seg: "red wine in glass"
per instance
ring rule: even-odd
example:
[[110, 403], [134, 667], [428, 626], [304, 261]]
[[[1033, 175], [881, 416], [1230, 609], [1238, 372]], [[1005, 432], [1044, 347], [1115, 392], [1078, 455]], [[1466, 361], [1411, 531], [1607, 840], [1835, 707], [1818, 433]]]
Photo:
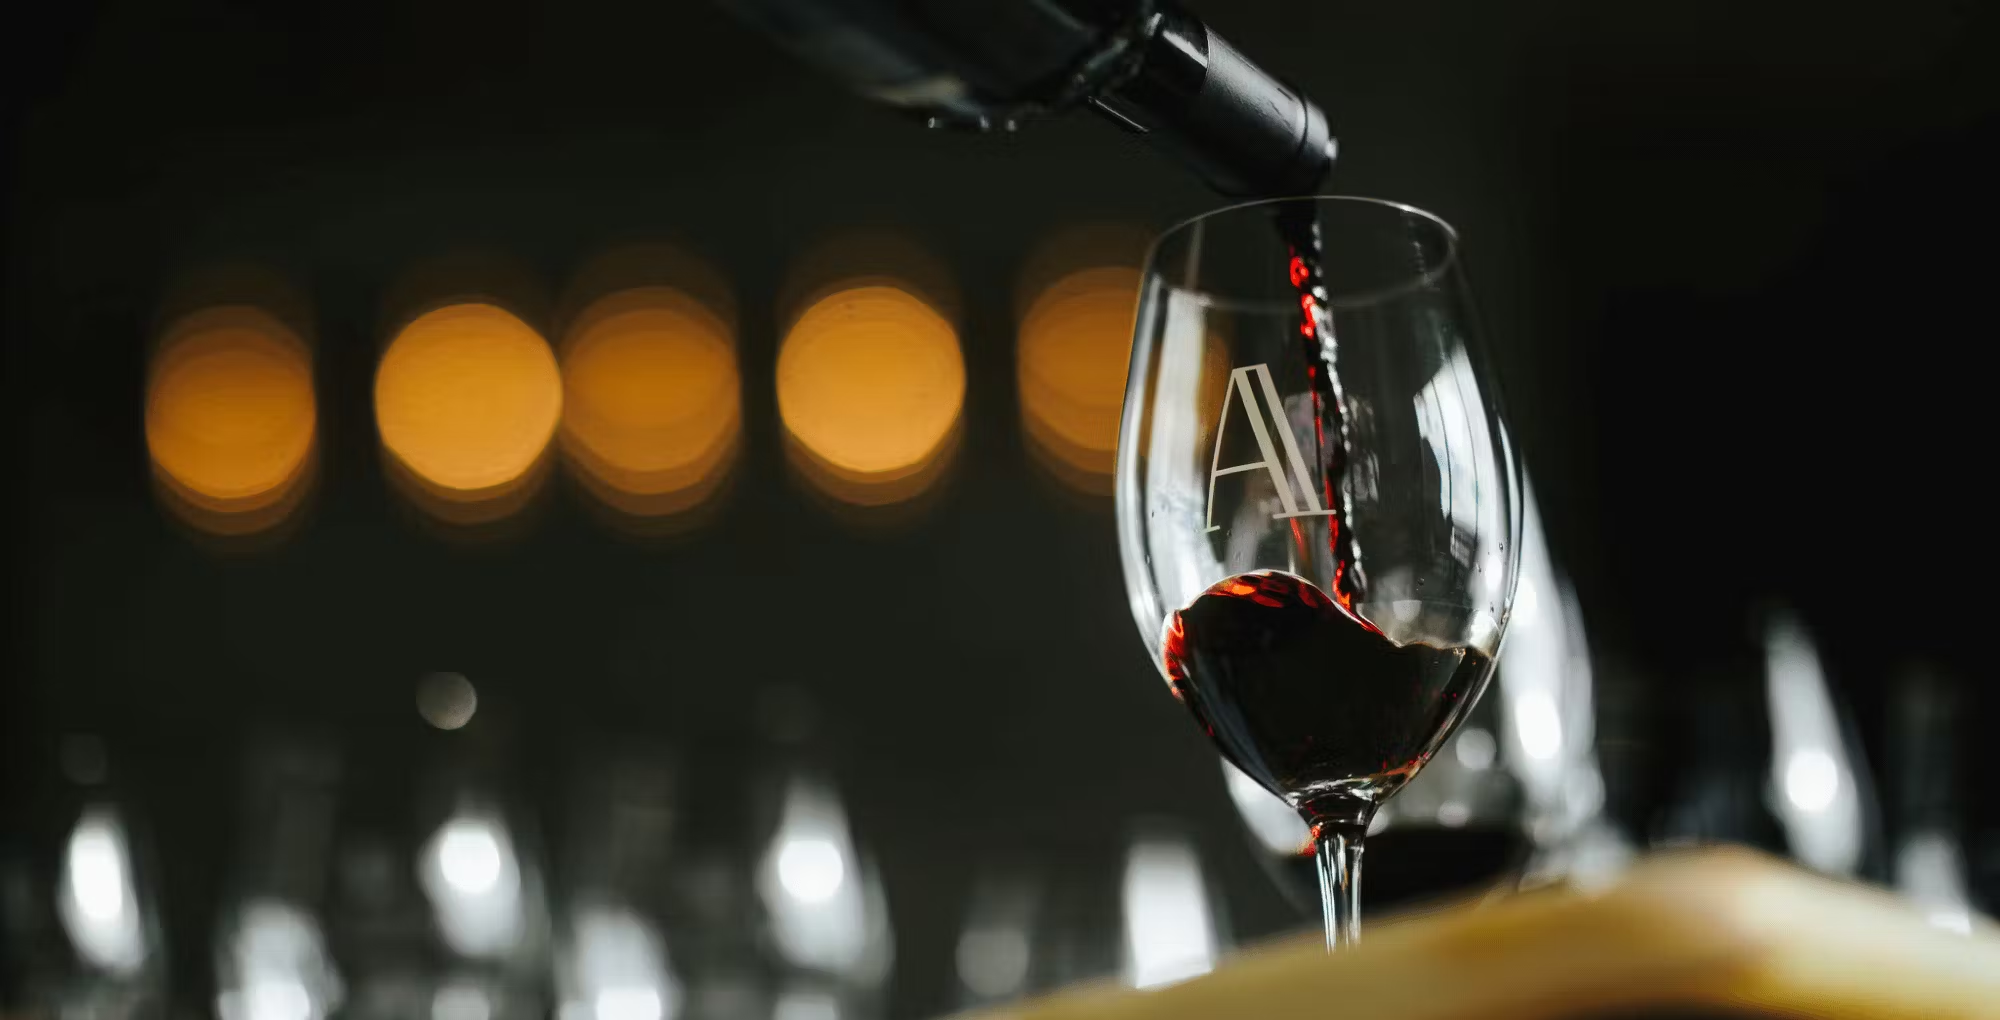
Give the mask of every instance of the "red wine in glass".
[[1162, 652], [1172, 690], [1231, 761], [1260, 784], [1299, 803], [1378, 801], [1395, 791], [1428, 760], [1490, 674], [1488, 655], [1469, 648], [1439, 648], [1419, 643], [1397, 645], [1312, 584], [1294, 575], [1272, 570], [1234, 576], [1215, 585], [1169, 618]]

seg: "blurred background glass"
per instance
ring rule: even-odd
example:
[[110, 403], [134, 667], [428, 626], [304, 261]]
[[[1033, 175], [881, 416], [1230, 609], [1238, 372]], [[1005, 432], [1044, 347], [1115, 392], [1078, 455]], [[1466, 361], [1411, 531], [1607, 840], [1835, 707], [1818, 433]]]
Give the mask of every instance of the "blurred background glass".
[[[1261, 821], [1132, 642], [1103, 486], [1132, 310], [1117, 294], [1154, 232], [1219, 200], [1127, 136], [1075, 119], [988, 138], [926, 131], [844, 94], [707, 4], [361, 2], [341, 7], [87, 1], [53, 6], [0, 40], [0, 181], [9, 208], [0, 307], [7, 622], [0, 696], [0, 1012], [37, 1015], [486, 1020], [584, 1010], [604, 1020], [932, 1015], [1086, 979], [1128, 980], [1127, 879], [1171, 918], [1209, 917], [1164, 972], [1314, 923], [1289, 893], [1297, 831]], [[1344, 150], [1333, 190], [1409, 200], [1460, 225], [1541, 520], [1553, 580], [1521, 602], [1497, 685], [1462, 735], [1395, 804], [1364, 883], [1376, 907], [1582, 871], [1593, 850], [1731, 838], [1898, 888], [1948, 928], [2000, 904], [1999, 761], [1978, 738], [2000, 707], [1988, 682], [1981, 553], [1955, 522], [1984, 401], [1958, 353], [1985, 325], [1986, 262], [1953, 252], [1995, 225], [1993, 10], [1925, 0], [1868, 18], [1715, 0], [1645, 9], [1193, 2], [1221, 33], [1326, 105]], [[797, 962], [779, 930], [838, 914], [841, 952]], [[780, 833], [806, 827], [791, 865], [820, 914], [785, 907]]]

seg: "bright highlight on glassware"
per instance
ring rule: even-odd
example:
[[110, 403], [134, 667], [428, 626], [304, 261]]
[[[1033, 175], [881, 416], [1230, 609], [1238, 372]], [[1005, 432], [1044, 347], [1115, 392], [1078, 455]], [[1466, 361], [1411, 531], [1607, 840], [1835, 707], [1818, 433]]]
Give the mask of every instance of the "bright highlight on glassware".
[[1792, 854], [1808, 866], [1832, 874], [1852, 874], [1862, 861], [1867, 819], [1842, 724], [1810, 636], [1796, 620], [1779, 614], [1767, 623], [1764, 636], [1767, 701], [1772, 732], [1771, 778], [1774, 811], [1786, 832]]
[[1035, 946], [1035, 935], [1042, 917], [1043, 881], [1033, 872], [1014, 867], [983, 869], [972, 889], [953, 959], [964, 1006], [1005, 1001], [1028, 991]]
[[788, 989], [778, 997], [771, 1015], [772, 1020], [841, 1020], [842, 1015], [839, 1000], [827, 992], [796, 989]]
[[308, 486], [314, 459], [317, 415], [310, 353], [298, 335], [269, 313], [251, 306], [229, 305], [202, 309], [169, 325], [153, 357], [148, 377], [145, 414], [146, 442], [156, 478], [170, 507], [196, 528], [220, 535], [242, 535], [267, 529], [287, 518]]
[[445, 942], [458, 954], [475, 958], [499, 956], [514, 947], [521, 934], [524, 921], [521, 868], [509, 836], [497, 813], [464, 808], [444, 823], [424, 846], [419, 864], [419, 880], [432, 906], [439, 931]]
[[561, 350], [564, 397], [561, 437], [565, 454], [586, 486], [609, 506], [631, 516], [647, 518], [679, 513], [699, 504], [715, 491], [733, 459], [741, 429], [741, 388], [733, 330], [723, 316], [683, 290], [666, 286], [641, 286], [606, 295], [584, 309], [566, 331]]
[[907, 500], [929, 487], [945, 464], [959, 428], [966, 384], [965, 367], [955, 328], [945, 315], [910, 287], [894, 282], [865, 282], [831, 292], [806, 306], [788, 330], [778, 355], [776, 387], [780, 414], [788, 433], [793, 464], [819, 488], [845, 503], [877, 507]]
[[406, 323], [384, 353], [376, 372], [374, 391], [376, 423], [393, 471], [425, 509], [453, 523], [482, 523], [503, 517], [523, 503], [558, 425], [564, 392], [555, 356], [542, 336], [514, 314], [494, 304], [469, 302], [433, 309]]
[[877, 878], [862, 868], [843, 809], [830, 787], [799, 777], [787, 785], [778, 825], [761, 863], [756, 880], [757, 891], [769, 915], [777, 946], [784, 959], [801, 968], [860, 980], [877, 979], [888, 971], [890, 951], [886, 912]]
[[344, 985], [327, 950], [321, 929], [312, 916], [293, 904], [274, 899], [259, 898], [249, 902], [231, 919], [221, 955], [216, 1008], [221, 1020], [321, 1020], [337, 1010], [345, 999]]
[[1127, 982], [1135, 988], [1152, 988], [1198, 976], [1211, 970], [1218, 955], [1218, 940], [1198, 857], [1191, 844], [1182, 839], [1144, 838], [1134, 841], [1128, 852], [1123, 884], [1124, 938]]
[[662, 936], [654, 926], [626, 907], [606, 904], [579, 908], [574, 914], [566, 944], [558, 956], [557, 986], [563, 1001], [558, 1013], [562, 1020], [672, 1020], [679, 1012], [683, 996], [681, 985], [672, 968]]
[[1312, 840], [1310, 829], [1293, 808], [1225, 759], [1219, 759], [1230, 797], [1251, 833], [1267, 851], [1281, 855], [1299, 855], [1312, 853]]
[[499, 845], [490, 827], [474, 823], [454, 823], [442, 831], [436, 847], [439, 872], [452, 889], [467, 896], [482, 895], [492, 890], [498, 881], [502, 866]]
[[87, 809], [71, 831], [63, 861], [63, 880], [57, 906], [62, 924], [78, 954], [92, 966], [115, 975], [126, 976], [136, 973], [148, 958], [141, 905], [135, 888], [130, 846], [122, 822], [111, 808], [99, 806]]
[[785, 843], [780, 850], [777, 862], [777, 870], [781, 884], [789, 894], [801, 902], [811, 904], [824, 902], [838, 893], [846, 877], [846, 869], [841, 850], [828, 838], [804, 838]]
[[442, 984], [433, 994], [430, 1011], [431, 1020], [490, 1020], [493, 1010], [492, 999], [485, 988], [473, 981], [459, 981]]

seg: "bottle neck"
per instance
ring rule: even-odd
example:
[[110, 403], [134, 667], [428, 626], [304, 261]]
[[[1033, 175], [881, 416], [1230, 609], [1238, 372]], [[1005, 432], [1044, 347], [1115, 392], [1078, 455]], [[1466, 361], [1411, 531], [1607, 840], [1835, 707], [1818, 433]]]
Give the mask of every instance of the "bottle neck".
[[1269, 197], [1308, 194], [1317, 188], [1330, 169], [1338, 151], [1323, 112], [1304, 95], [1264, 71], [1190, 15], [1169, 8], [1153, 16], [1134, 70], [1091, 100], [1093, 107], [1198, 172], [1213, 188], [1228, 195]]
[[1304, 96], [1263, 71], [1190, 15], [1152, 0], [1072, 0], [1027, 4], [1012, 0], [721, 0], [737, 14], [870, 98], [912, 111], [933, 126], [1004, 130], [1079, 105], [1089, 105], [1191, 168], [1225, 195], [1298, 195], [1313, 190], [1334, 160], [1334, 145], [1323, 114]]

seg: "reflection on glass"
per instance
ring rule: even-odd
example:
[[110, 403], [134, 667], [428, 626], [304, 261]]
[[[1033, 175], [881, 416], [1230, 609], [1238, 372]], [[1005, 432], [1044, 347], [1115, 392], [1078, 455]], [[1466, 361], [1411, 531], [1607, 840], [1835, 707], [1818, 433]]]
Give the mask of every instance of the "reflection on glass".
[[513, 313], [490, 302], [465, 302], [433, 308], [405, 324], [383, 355], [377, 369], [374, 391], [376, 421], [392, 476], [420, 507], [449, 524], [481, 524], [501, 519], [523, 506], [539, 481], [562, 408], [562, 383], [554, 354], [540, 334]]
[[79, 956], [91, 966], [115, 976], [128, 977], [137, 973], [148, 957], [144, 908], [135, 882], [132, 854], [125, 828], [115, 809], [99, 804], [85, 810], [71, 832], [64, 854], [58, 909], [61, 922]]
[[586, 307], [569, 326], [562, 345], [564, 400], [561, 435], [565, 454], [588, 489], [607, 505], [631, 518], [656, 519], [690, 510], [712, 495], [728, 471], [741, 430], [741, 396], [733, 328], [723, 315], [680, 288], [642, 285], [605, 295]]
[[955, 948], [954, 963], [959, 982], [961, 1005], [968, 1006], [1003, 1001], [1018, 997], [1027, 990], [1032, 961], [1033, 936], [1040, 908], [1036, 885], [1023, 875], [983, 875], [973, 890], [964, 927]]
[[1890, 877], [1895, 888], [1922, 910], [1931, 923], [1950, 932], [1970, 933], [1976, 915], [1959, 834], [1958, 747], [1956, 732], [1961, 707], [1956, 687], [1944, 676], [1926, 667], [1905, 668], [1894, 687], [1889, 748], [1896, 792], [1897, 838]]
[[1308, 857], [1314, 852], [1310, 829], [1294, 809], [1224, 758], [1219, 758], [1229, 794], [1249, 830], [1263, 848], [1271, 854]]
[[841, 1020], [843, 1013], [839, 998], [826, 991], [806, 989], [792, 989], [782, 993], [775, 1003], [772, 1014], [772, 1020]]
[[807, 304], [787, 332], [777, 360], [777, 395], [792, 464], [816, 487], [841, 501], [862, 506], [883, 506], [909, 500], [936, 482], [956, 444], [966, 384], [965, 367], [955, 328], [940, 310], [903, 283], [862, 281]]
[[433, 993], [429, 1012], [430, 1020], [490, 1020], [495, 1012], [493, 996], [488, 988], [480, 982], [460, 978], [441, 983]]
[[1930, 922], [1937, 927], [1962, 934], [1970, 934], [1975, 913], [1967, 887], [1963, 857], [1957, 838], [1941, 832], [1927, 831], [1913, 834], [1899, 842], [1893, 866], [1894, 887], [1919, 907]]
[[798, 777], [786, 789], [778, 827], [760, 864], [756, 887], [767, 911], [776, 945], [786, 961], [796, 967], [866, 983], [880, 981], [888, 972], [891, 950], [886, 910], [878, 880], [871, 870], [862, 868], [843, 809], [830, 787]]
[[661, 919], [674, 916], [665, 894], [665, 882], [685, 869], [672, 855], [672, 837], [679, 805], [668, 759], [657, 750], [627, 749], [598, 758], [578, 773], [567, 800], [573, 813], [563, 857], [569, 908], [555, 956], [555, 984], [560, 1016], [572, 1020], [672, 1020], [689, 1000], [687, 979], [670, 950], [671, 936]]
[[649, 923], [628, 909], [601, 905], [577, 909], [571, 922], [568, 943], [558, 955], [557, 990], [562, 999], [560, 1020], [672, 1020], [679, 1012], [682, 995], [680, 985], [671, 970], [663, 938]]
[[522, 872], [508, 832], [498, 813], [467, 806], [443, 823], [422, 850], [418, 877], [434, 911], [438, 930], [448, 946], [463, 956], [478, 958], [499, 957], [516, 947], [522, 935], [524, 923]]
[[1621, 870], [1633, 852], [1621, 833], [1604, 817], [1604, 782], [1596, 757], [1592, 666], [1579, 602], [1555, 565], [1532, 487], [1526, 492], [1516, 599], [1497, 677], [1506, 765], [1521, 787], [1524, 803], [1522, 821], [1533, 850], [1522, 877], [1530, 885], [1565, 879], [1588, 885], [1600, 883]]
[[221, 955], [216, 1010], [221, 1020], [322, 1020], [340, 1007], [344, 997], [344, 986], [327, 951], [319, 925], [308, 913], [289, 903], [272, 899], [256, 899], [245, 904], [229, 924]]
[[346, 987], [332, 960], [317, 908], [324, 889], [342, 765], [337, 752], [295, 732], [266, 732], [255, 739], [245, 762], [244, 795], [238, 817], [238, 846], [231, 875], [232, 890], [218, 912], [222, 919], [217, 935], [218, 1011], [225, 1017], [265, 1019], [274, 1016], [325, 1017], [340, 1008]]
[[311, 357], [304, 340], [272, 314], [248, 305], [224, 305], [195, 311], [170, 324], [154, 353], [147, 381], [145, 427], [148, 450], [164, 504], [190, 524], [213, 535], [236, 536], [265, 531], [291, 517], [309, 488], [315, 462], [316, 408]]
[[1514, 776], [1498, 766], [1496, 730], [1500, 722], [1498, 710], [1489, 699], [1476, 704], [1461, 728], [1434, 754], [1420, 775], [1379, 812], [1388, 815], [1377, 831], [1479, 828], [1483, 833], [1513, 826], [1519, 795]]
[[1798, 620], [1776, 613], [1766, 624], [1764, 636], [1766, 693], [1772, 731], [1770, 774], [1772, 809], [1785, 831], [1792, 855], [1811, 868], [1834, 874], [1854, 874], [1862, 865], [1868, 822], [1861, 784], [1840, 718], [1811, 639]]
[[1122, 885], [1126, 982], [1136, 988], [1152, 988], [1204, 974], [1211, 970], [1219, 954], [1219, 938], [1198, 856], [1192, 844], [1181, 838], [1147, 836], [1136, 839], [1129, 848]]

